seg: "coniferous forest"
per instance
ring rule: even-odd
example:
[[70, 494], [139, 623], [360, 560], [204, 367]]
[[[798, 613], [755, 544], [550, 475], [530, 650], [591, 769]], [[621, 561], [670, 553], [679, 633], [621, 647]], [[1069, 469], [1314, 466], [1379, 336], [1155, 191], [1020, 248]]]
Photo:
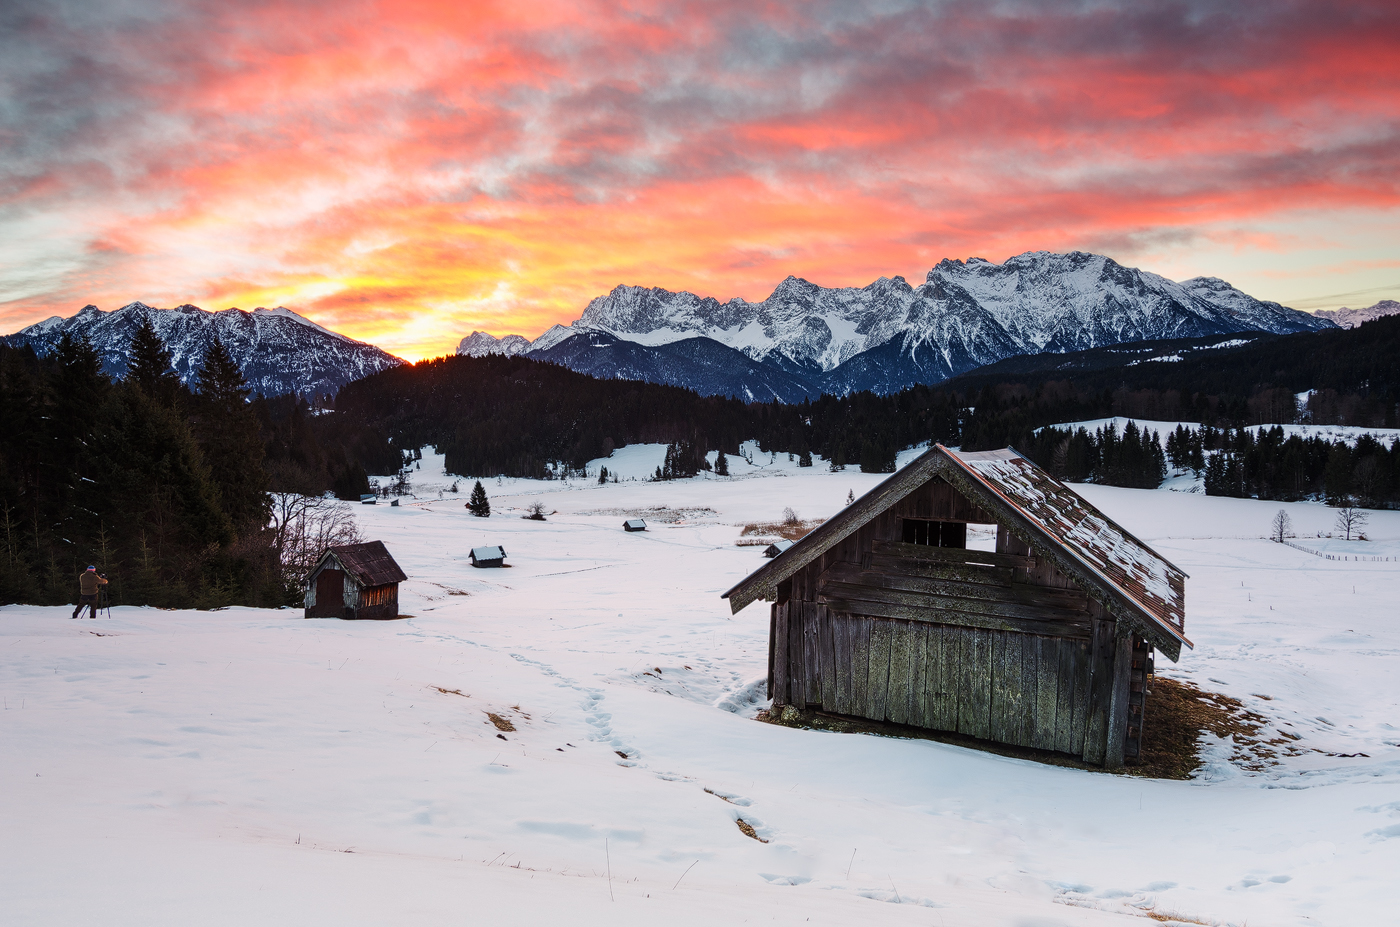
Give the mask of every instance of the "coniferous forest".
[[6, 436], [0, 454], [0, 529], [4, 546], [0, 567], [0, 596], [5, 602], [61, 603], [74, 601], [77, 574], [89, 564], [110, 575], [112, 601], [167, 606], [215, 607], [235, 603], [278, 605], [288, 600], [268, 538], [269, 482], [263, 463], [264, 440], [239, 367], [216, 340], [193, 392], [183, 386], [173, 371], [168, 350], [148, 325], [135, 334], [130, 376], [115, 383], [101, 372], [101, 359], [87, 341], [65, 338], [51, 355], [39, 360], [32, 351], [0, 347], [0, 428]]
[[[1395, 428], [1400, 391], [1400, 316], [1350, 329], [1263, 339], [1245, 348], [1176, 363], [1122, 366], [1066, 376], [1053, 371], [971, 375], [890, 395], [825, 396], [795, 405], [749, 403], [636, 381], [602, 380], [522, 357], [446, 357], [385, 371], [346, 386], [330, 404], [295, 396], [250, 398], [236, 361], [217, 343], [191, 389], [179, 382], [160, 338], [148, 327], [135, 335], [131, 371], [121, 382], [107, 378], [90, 343], [68, 339], [48, 357], [0, 345], [0, 542], [0, 601], [72, 602], [76, 574], [90, 562], [111, 576], [114, 603], [172, 606], [294, 603], [300, 561], [282, 536], [287, 497], [354, 499], [370, 489], [368, 473], [393, 474], [425, 444], [443, 451], [449, 471], [464, 476], [555, 477], [635, 442], [669, 445], [661, 479], [689, 476], [701, 470], [711, 449], [737, 456], [741, 441], [756, 439], [764, 452], [791, 453], [806, 466], [818, 454], [832, 467], [892, 473], [897, 451], [929, 440], [973, 450], [1013, 446], [1065, 480], [1156, 487], [1170, 468], [1199, 471], [1210, 494], [1393, 507], [1400, 503], [1400, 446], [1365, 437], [1351, 445], [1249, 426], [1297, 421]], [[1072, 431], [1046, 426], [1111, 417], [1203, 423], [1204, 428], [1157, 436], [1137, 427]]]

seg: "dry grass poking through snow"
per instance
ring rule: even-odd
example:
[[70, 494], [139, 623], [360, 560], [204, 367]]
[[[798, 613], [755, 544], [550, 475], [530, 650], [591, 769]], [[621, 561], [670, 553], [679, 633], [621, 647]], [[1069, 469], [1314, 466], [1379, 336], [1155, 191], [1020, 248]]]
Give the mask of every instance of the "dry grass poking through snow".
[[768, 843], [769, 841], [759, 836], [751, 825], [741, 818], [737, 818], [736, 823], [740, 831], [745, 835], [761, 843]]
[[780, 538], [796, 541], [824, 522], [825, 519], [813, 519], [763, 523], [749, 523], [742, 528], [740, 540], [736, 542], [736, 546], [765, 546]]
[[1205, 691], [1188, 682], [1154, 675], [1146, 705], [1146, 720], [1141, 762], [1127, 770], [1130, 774], [1154, 778], [1187, 779], [1203, 764], [1199, 752], [1200, 732], [1205, 731], [1222, 738], [1231, 738], [1236, 746], [1231, 760], [1242, 768], [1256, 771], [1267, 767], [1292, 742], [1286, 737], [1265, 738], [1262, 732], [1268, 719], [1246, 709], [1239, 700], [1220, 694]]
[[707, 507], [690, 507], [674, 508], [662, 505], [642, 508], [604, 508], [579, 511], [575, 514], [583, 516], [614, 516], [626, 518], [640, 518], [662, 524], [675, 524], [706, 520], [718, 514], [714, 509]]

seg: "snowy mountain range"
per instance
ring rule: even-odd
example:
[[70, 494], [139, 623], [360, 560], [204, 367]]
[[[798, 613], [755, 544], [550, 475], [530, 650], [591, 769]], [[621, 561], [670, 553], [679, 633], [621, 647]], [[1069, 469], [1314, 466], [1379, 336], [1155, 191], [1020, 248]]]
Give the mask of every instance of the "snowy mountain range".
[[1344, 328], [1354, 328], [1364, 323], [1387, 316], [1400, 314], [1400, 302], [1393, 300], [1383, 300], [1371, 306], [1359, 309], [1344, 307], [1337, 310], [1320, 310], [1315, 313], [1316, 316], [1327, 319]]
[[827, 288], [790, 276], [761, 302], [726, 301], [658, 288], [619, 286], [592, 301], [575, 323], [554, 326], [530, 344], [516, 334], [499, 340], [479, 331], [463, 341], [459, 354], [522, 353], [598, 376], [663, 382], [746, 399], [792, 401], [819, 393], [892, 392], [916, 383], [934, 383], [1010, 356], [1076, 351], [1125, 342], [1199, 337], [1249, 331], [1283, 334], [1334, 327], [1332, 321], [1251, 297], [1217, 278], [1200, 277], [1178, 283], [1095, 254], [1028, 252], [998, 264], [979, 258], [941, 261], [917, 287], [898, 276], [880, 279], [862, 288]]
[[507, 335], [499, 339], [486, 332], [474, 331], [467, 337], [462, 339], [456, 351], [457, 355], [477, 357], [493, 354], [512, 356], [528, 351], [532, 343], [522, 335]]
[[334, 394], [348, 382], [405, 363], [379, 348], [335, 333], [285, 308], [209, 311], [187, 304], [171, 309], [158, 309], [137, 301], [117, 310], [104, 312], [91, 304], [70, 318], [52, 317], [1, 339], [12, 347], [32, 346], [41, 356], [55, 349], [63, 333], [86, 334], [102, 357], [104, 373], [120, 378], [127, 371], [131, 339], [141, 320], [149, 319], [173, 354], [173, 366], [184, 382], [193, 386], [212, 336], [217, 336], [234, 357], [254, 392], [270, 396], [295, 392], [304, 395]]

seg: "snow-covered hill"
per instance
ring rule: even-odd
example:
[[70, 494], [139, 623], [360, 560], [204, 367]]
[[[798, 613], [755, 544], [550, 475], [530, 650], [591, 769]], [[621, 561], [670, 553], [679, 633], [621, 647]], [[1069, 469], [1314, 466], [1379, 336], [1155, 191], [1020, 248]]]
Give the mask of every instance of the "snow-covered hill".
[[117, 378], [126, 374], [131, 339], [142, 318], [150, 320], [173, 354], [174, 367], [184, 381], [192, 384], [201, 368], [210, 339], [217, 335], [237, 361], [254, 392], [270, 396], [295, 392], [305, 395], [333, 394], [348, 382], [405, 363], [382, 349], [335, 333], [285, 308], [244, 310], [234, 309], [212, 312], [188, 304], [166, 310], [135, 302], [109, 313], [90, 305], [68, 319], [55, 316], [2, 339], [13, 347], [32, 345], [41, 356], [55, 349], [63, 333], [86, 334], [103, 358], [103, 371]]
[[1366, 322], [1387, 316], [1400, 314], [1400, 302], [1393, 300], [1383, 300], [1369, 307], [1356, 309], [1346, 307], [1336, 310], [1320, 310], [1314, 314], [1345, 328], [1354, 328]]
[[[1257, 738], [1198, 735], [1206, 765], [1188, 782], [1054, 766], [952, 743], [781, 727], [757, 722], [767, 669], [769, 606], [757, 603], [733, 616], [719, 594], [765, 562], [760, 548], [736, 546], [743, 525], [782, 520], [785, 506], [808, 518], [830, 517], [885, 477], [773, 459], [746, 445], [757, 467], [732, 457], [736, 475], [664, 482], [485, 480], [494, 513], [475, 519], [463, 507], [471, 482], [441, 501], [350, 507], [366, 537], [382, 540], [410, 578], [399, 587], [402, 621], [303, 620], [301, 610], [230, 608], [217, 613], [117, 606], [101, 620], [70, 621], [70, 606], [0, 608], [0, 887], [5, 923], [20, 925], [359, 925], [484, 923], [686, 927], [719, 924], [1026, 927], [1176, 924], [1381, 925], [1393, 917], [1400, 852], [1400, 758], [1395, 667], [1400, 658], [1400, 572], [1395, 561], [1332, 560], [1262, 538], [1280, 507], [1303, 536], [1330, 529], [1336, 511], [1324, 505], [1232, 499], [1088, 485], [1074, 488], [1189, 574], [1186, 627], [1195, 645], [1177, 664], [1159, 657], [1155, 674], [1237, 699], [1262, 725]], [[1400, 512], [1373, 512], [1368, 542], [1349, 542], [1348, 551], [1392, 557], [1400, 547]], [[665, 448], [633, 445], [602, 463], [646, 473]], [[466, 554], [477, 544], [503, 544], [510, 569], [473, 570]], [[452, 485], [439, 456], [424, 454], [420, 479]], [[519, 518], [536, 501], [551, 513], [546, 523]], [[648, 531], [624, 533], [621, 520], [643, 515]]]
[[[941, 261], [917, 287], [899, 276], [879, 279], [865, 287], [827, 288], [790, 276], [760, 303], [734, 298], [722, 304], [714, 298], [656, 288], [620, 286], [591, 302], [575, 323], [554, 326], [530, 345], [529, 353], [546, 352], [583, 333], [602, 333], [651, 348], [695, 338], [709, 339], [826, 391], [840, 394], [865, 389], [886, 393], [916, 383], [934, 383], [1013, 355], [1074, 351], [1134, 341], [1199, 337], [1245, 331], [1288, 333], [1333, 327], [1330, 321], [1252, 297], [1215, 278], [1197, 278], [1180, 283], [1089, 253], [1028, 252], [998, 264], [979, 258]], [[586, 343], [575, 343], [569, 355], [601, 376], [607, 358], [584, 358]]]

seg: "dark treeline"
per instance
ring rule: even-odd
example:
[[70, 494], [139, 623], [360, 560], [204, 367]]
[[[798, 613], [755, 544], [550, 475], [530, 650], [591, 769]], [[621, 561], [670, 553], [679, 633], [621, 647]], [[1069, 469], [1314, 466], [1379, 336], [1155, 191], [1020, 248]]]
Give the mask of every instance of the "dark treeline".
[[235, 603], [281, 604], [288, 598], [266, 535], [269, 513], [263, 441], [239, 367], [220, 343], [214, 341], [194, 392], [183, 386], [171, 367], [171, 355], [148, 325], [135, 335], [130, 374], [115, 383], [101, 372], [101, 358], [86, 339], [64, 338], [54, 353], [40, 360], [30, 348], [0, 350], [0, 533], [0, 601], [51, 604], [75, 601], [77, 574], [91, 563], [110, 576], [112, 602], [212, 607]]
[[753, 435], [752, 428], [762, 409], [735, 400], [700, 396], [683, 389], [629, 381], [595, 379], [560, 366], [498, 355], [479, 358], [451, 356], [383, 372], [346, 386], [336, 399], [336, 429], [369, 428], [397, 451], [433, 444], [445, 455], [448, 471], [465, 475], [497, 475], [546, 478], [557, 472], [557, 464], [576, 471], [589, 460], [609, 455], [615, 448], [636, 443], [681, 443], [687, 447], [686, 467], [709, 448], [736, 452], [741, 441]]
[[[1213, 426], [1287, 423], [1295, 420], [1295, 394], [1313, 390], [1307, 412], [1319, 423], [1397, 428], [1397, 406], [1400, 396], [1400, 315], [1368, 322], [1355, 329], [1338, 329], [1284, 336], [1264, 336], [1247, 346], [1183, 352], [1183, 361], [1142, 363], [1124, 366], [1135, 345], [1123, 345], [1076, 354], [1015, 358], [975, 371], [945, 385], [974, 396], [987, 387], [1036, 389], [1065, 381], [1064, 364], [1097, 355], [1100, 367], [1073, 374], [1073, 389], [1082, 396], [1112, 394], [1124, 413], [1146, 419], [1199, 421]], [[1064, 400], [1063, 384], [1058, 391]]]
[[1400, 506], [1400, 441], [1387, 445], [1363, 433], [1351, 447], [1343, 441], [1329, 442], [1319, 437], [1286, 436], [1283, 428], [1216, 430], [1206, 428], [1194, 434], [1180, 434], [1173, 443], [1178, 464], [1202, 472], [1207, 494], [1291, 501], [1317, 497], [1337, 506], [1354, 503], [1376, 508]]
[[1120, 437], [1112, 428], [1094, 431], [1044, 428], [1030, 437], [1021, 450], [1063, 480], [1155, 489], [1170, 467], [1202, 476], [1206, 494], [1288, 501], [1319, 498], [1335, 505], [1354, 504], [1378, 508], [1400, 506], [1400, 442], [1384, 443], [1365, 433], [1354, 444], [1286, 434], [1284, 427], [1219, 429], [1208, 426], [1192, 430], [1179, 425], [1164, 441], [1130, 421]]
[[1047, 427], [1034, 434], [1029, 442], [1017, 449], [1062, 480], [1073, 482], [1093, 482], [1133, 488], [1157, 488], [1167, 474], [1167, 460], [1159, 434], [1141, 429], [1131, 419], [1120, 433], [1112, 426], [1089, 432], [1085, 427], [1072, 430]]

